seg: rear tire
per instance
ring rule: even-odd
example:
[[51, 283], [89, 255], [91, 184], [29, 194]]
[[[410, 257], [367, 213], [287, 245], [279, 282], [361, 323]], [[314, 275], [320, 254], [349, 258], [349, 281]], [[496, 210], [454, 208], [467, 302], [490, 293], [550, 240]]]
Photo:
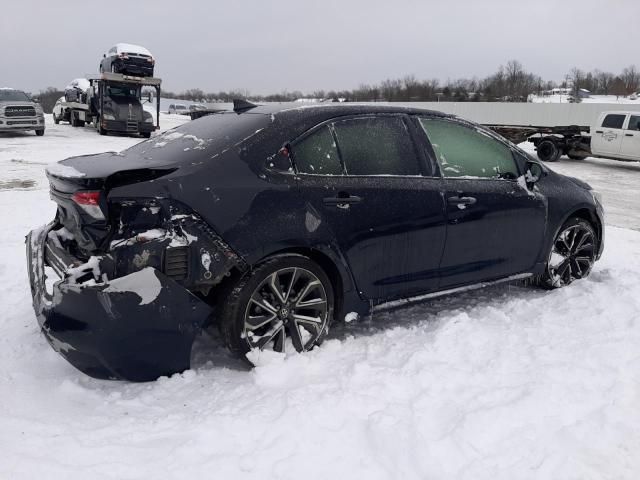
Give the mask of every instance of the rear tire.
[[561, 156], [562, 152], [558, 146], [553, 140], [547, 139], [543, 139], [537, 146], [537, 155], [540, 160], [546, 162], [554, 162], [558, 160]]
[[325, 271], [309, 258], [299, 255], [280, 255], [267, 260], [255, 268], [236, 279], [220, 292], [220, 303], [216, 309], [222, 339], [231, 351], [253, 365], [247, 354], [253, 349], [260, 351], [269, 350], [282, 353], [292, 346], [299, 352], [307, 351], [321, 343], [326, 336], [333, 317], [334, 299], [333, 287]]
[[548, 258], [545, 272], [540, 279], [540, 284], [543, 288], [550, 289], [560, 288], [569, 285], [575, 280], [585, 278], [589, 275], [594, 264], [597, 251], [598, 241], [594, 228], [588, 221], [575, 217], [570, 219], [562, 226], [553, 242]]

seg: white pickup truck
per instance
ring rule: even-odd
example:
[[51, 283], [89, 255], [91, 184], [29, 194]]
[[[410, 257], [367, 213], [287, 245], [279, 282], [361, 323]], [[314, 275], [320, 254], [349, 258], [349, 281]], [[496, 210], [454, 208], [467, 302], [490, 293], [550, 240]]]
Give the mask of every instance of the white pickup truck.
[[605, 111], [600, 113], [594, 125], [588, 126], [580, 126], [576, 125], [543, 127], [544, 126], [527, 126], [493, 125], [489, 127], [516, 143], [526, 140], [535, 145], [538, 158], [546, 162], [553, 162], [558, 160], [563, 154], [572, 159], [583, 159], [587, 157], [599, 157], [627, 161], [640, 161], [640, 111]]
[[591, 156], [610, 158], [622, 160], [640, 161], [640, 112], [611, 111], [613, 112], [604, 112], [599, 115], [596, 125], [590, 128], [591, 138], [590, 148]]

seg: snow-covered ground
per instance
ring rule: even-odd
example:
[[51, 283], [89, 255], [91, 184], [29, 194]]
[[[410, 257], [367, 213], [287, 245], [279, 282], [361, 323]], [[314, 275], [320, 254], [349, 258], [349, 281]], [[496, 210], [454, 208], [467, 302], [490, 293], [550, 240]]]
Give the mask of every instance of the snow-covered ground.
[[[333, 328], [330, 341], [309, 354], [275, 358], [250, 372], [228, 357], [214, 337], [206, 337], [197, 345], [194, 370], [146, 384], [97, 381], [80, 374], [49, 347], [39, 331], [30, 305], [23, 241], [26, 231], [51, 219], [54, 213], [43, 172], [46, 164], [71, 155], [123, 148], [138, 140], [121, 137], [99, 137], [93, 130], [49, 125], [46, 135], [0, 136], [0, 306], [0, 479], [71, 479], [350, 478], [383, 479], [636, 479], [640, 477], [640, 270], [640, 231], [608, 226], [605, 254], [588, 279], [552, 293], [518, 285], [495, 287], [376, 315], [371, 319]], [[640, 171], [635, 166], [603, 161], [570, 162], [564, 158], [551, 168], [589, 180], [603, 191], [606, 209], [618, 211], [608, 218], [620, 226], [640, 228], [635, 215], [640, 209]], [[164, 127], [183, 119], [161, 116]]]

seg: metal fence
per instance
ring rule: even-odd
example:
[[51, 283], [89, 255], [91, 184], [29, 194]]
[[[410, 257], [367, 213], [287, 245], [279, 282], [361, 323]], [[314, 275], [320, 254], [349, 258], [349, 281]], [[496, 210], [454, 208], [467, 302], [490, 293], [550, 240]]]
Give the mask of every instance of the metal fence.
[[595, 123], [599, 114], [604, 111], [629, 111], [640, 112], [640, 99], [638, 105], [633, 104], [567, 103], [514, 103], [480, 102], [426, 102], [396, 103], [402, 105], [431, 109], [451, 114], [482, 124], [496, 124], [530, 126], [551, 126], [582, 125], [587, 126]]

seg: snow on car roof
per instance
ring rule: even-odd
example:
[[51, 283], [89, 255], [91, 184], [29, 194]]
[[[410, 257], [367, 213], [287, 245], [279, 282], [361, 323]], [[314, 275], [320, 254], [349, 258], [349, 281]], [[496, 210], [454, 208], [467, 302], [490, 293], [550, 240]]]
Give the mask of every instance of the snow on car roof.
[[119, 43], [115, 45], [117, 53], [136, 53], [151, 56], [153, 56], [150, 51], [145, 48], [141, 46], [132, 44], [124, 43]]

